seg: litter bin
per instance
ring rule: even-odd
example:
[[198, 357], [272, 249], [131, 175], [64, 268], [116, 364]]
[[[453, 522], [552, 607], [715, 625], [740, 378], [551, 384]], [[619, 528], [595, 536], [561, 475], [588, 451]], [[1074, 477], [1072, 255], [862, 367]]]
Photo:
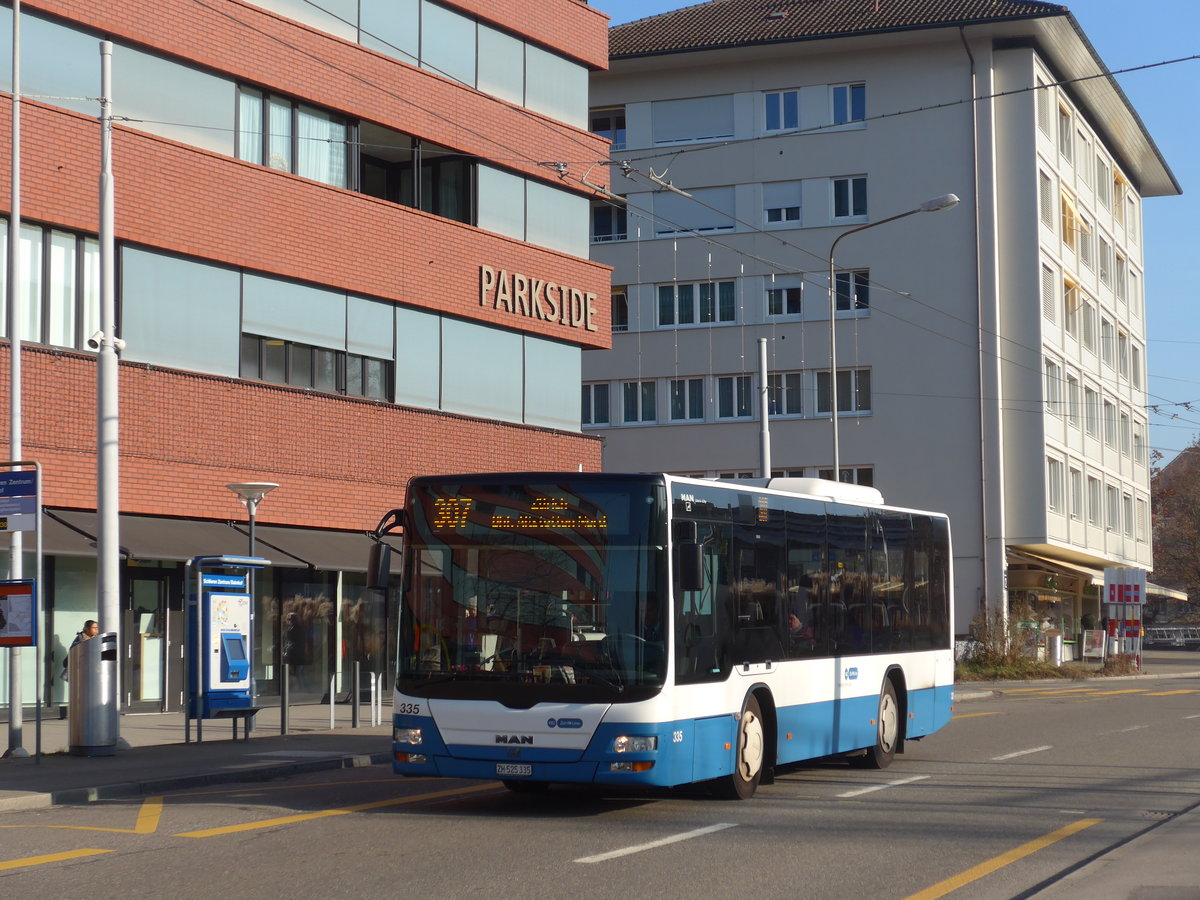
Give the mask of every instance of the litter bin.
[[1052, 665], [1061, 667], [1063, 663], [1064, 640], [1061, 634], [1047, 636], [1046, 640], [1049, 659]]
[[117, 634], [109, 631], [79, 643], [69, 650], [69, 753], [79, 756], [115, 755], [118, 735], [117, 683]]

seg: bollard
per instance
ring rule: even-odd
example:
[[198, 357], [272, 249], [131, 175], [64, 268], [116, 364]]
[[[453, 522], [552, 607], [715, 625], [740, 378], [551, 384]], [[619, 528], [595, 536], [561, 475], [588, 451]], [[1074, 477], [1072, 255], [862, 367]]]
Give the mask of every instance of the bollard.
[[335, 690], [336, 680], [336, 675], [331, 674], [330, 678], [328, 695], [329, 699], [329, 729], [332, 730], [335, 728], [335, 720], [336, 698]]
[[352, 727], [357, 729], [360, 725], [360, 662], [356, 660], [353, 664], [353, 682], [351, 708], [352, 714]]

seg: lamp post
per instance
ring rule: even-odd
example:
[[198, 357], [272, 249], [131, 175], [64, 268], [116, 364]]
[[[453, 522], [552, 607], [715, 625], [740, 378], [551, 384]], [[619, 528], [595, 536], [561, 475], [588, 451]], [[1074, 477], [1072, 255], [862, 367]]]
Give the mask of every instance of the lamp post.
[[[226, 486], [239, 497], [248, 510], [248, 529], [249, 541], [248, 556], [256, 557], [255, 527], [257, 506], [269, 492], [279, 487], [278, 483], [262, 482], [232, 483]], [[250, 599], [250, 625], [251, 637], [254, 633], [254, 608], [255, 602], [254, 579], [254, 568], [247, 569], [247, 575]], [[252, 703], [256, 696], [256, 682], [252, 660], [250, 666], [250, 694]], [[284, 732], [286, 735], [286, 697], [281, 697], [281, 714]], [[253, 727], [253, 717], [246, 720], [245, 729], [249, 732]]]
[[830, 403], [832, 426], [833, 480], [840, 481], [840, 454], [838, 412], [836, 337], [837, 292], [835, 285], [835, 253], [838, 243], [847, 236], [923, 212], [935, 212], [953, 207], [960, 202], [956, 194], [950, 193], [925, 201], [916, 208], [878, 221], [847, 230], [836, 237], [832, 243], [828, 258], [828, 284], [830, 319]]

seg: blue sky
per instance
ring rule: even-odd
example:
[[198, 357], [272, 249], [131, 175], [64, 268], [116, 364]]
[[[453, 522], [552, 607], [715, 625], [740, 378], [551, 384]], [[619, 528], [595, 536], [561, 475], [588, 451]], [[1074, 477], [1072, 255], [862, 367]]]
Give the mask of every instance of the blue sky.
[[[1197, 276], [1184, 264], [1200, 250], [1200, 125], [1191, 105], [1200, 95], [1200, 59], [1116, 76], [1184, 190], [1183, 196], [1146, 199], [1143, 210], [1148, 328], [1147, 364], [1152, 448], [1163, 455], [1157, 464], [1163, 465], [1200, 436], [1200, 316]], [[1194, 0], [1156, 0], [1135, 4], [1122, 0], [1076, 0], [1066, 3], [1103, 60], [1112, 71], [1200, 54], [1200, 4]], [[613, 25], [693, 4], [679, 0], [591, 0], [591, 5], [612, 16]]]

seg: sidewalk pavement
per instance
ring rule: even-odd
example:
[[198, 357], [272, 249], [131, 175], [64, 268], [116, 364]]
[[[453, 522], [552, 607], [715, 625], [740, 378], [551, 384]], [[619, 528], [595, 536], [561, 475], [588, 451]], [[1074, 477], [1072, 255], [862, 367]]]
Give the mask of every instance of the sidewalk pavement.
[[[1054, 884], [1029, 896], [1029, 900], [1074, 900], [1081, 897], [1099, 900], [1200, 900], [1200, 858], [1195, 853], [1200, 844], [1200, 802], [1101, 855]], [[1010, 690], [1044, 684], [1049, 686], [1066, 684], [1061, 679], [1029, 682], [967, 682], [955, 686], [955, 702], [988, 699]], [[1166, 674], [1145, 674], [1103, 678], [1105, 684], [1112, 681], [1131, 681], [1200, 676], [1200, 672], [1172, 671]]]
[[[289, 735], [281, 736], [279, 707], [262, 708], [249, 740], [233, 740], [231, 720], [205, 720], [202, 743], [197, 741], [197, 721], [191, 721], [190, 743], [185, 743], [185, 720], [182, 713], [120, 715], [119, 730], [121, 741], [130, 745], [111, 756], [75, 756], [68, 753], [70, 738], [67, 720], [42, 717], [40, 759], [36, 754], [36, 724], [32, 714], [25, 712], [20, 743], [30, 756], [0, 758], [0, 813], [140, 794], [150, 794], [200, 785], [242, 781], [262, 781], [306, 771], [371, 765], [390, 761], [391, 704], [384, 705], [382, 725], [370, 726], [371, 708], [365, 702], [360, 709], [360, 728], [351, 728], [351, 706], [335, 705], [335, 727], [330, 730], [329, 705], [294, 705], [289, 708]], [[8, 722], [0, 722], [0, 748], [9, 746]]]

